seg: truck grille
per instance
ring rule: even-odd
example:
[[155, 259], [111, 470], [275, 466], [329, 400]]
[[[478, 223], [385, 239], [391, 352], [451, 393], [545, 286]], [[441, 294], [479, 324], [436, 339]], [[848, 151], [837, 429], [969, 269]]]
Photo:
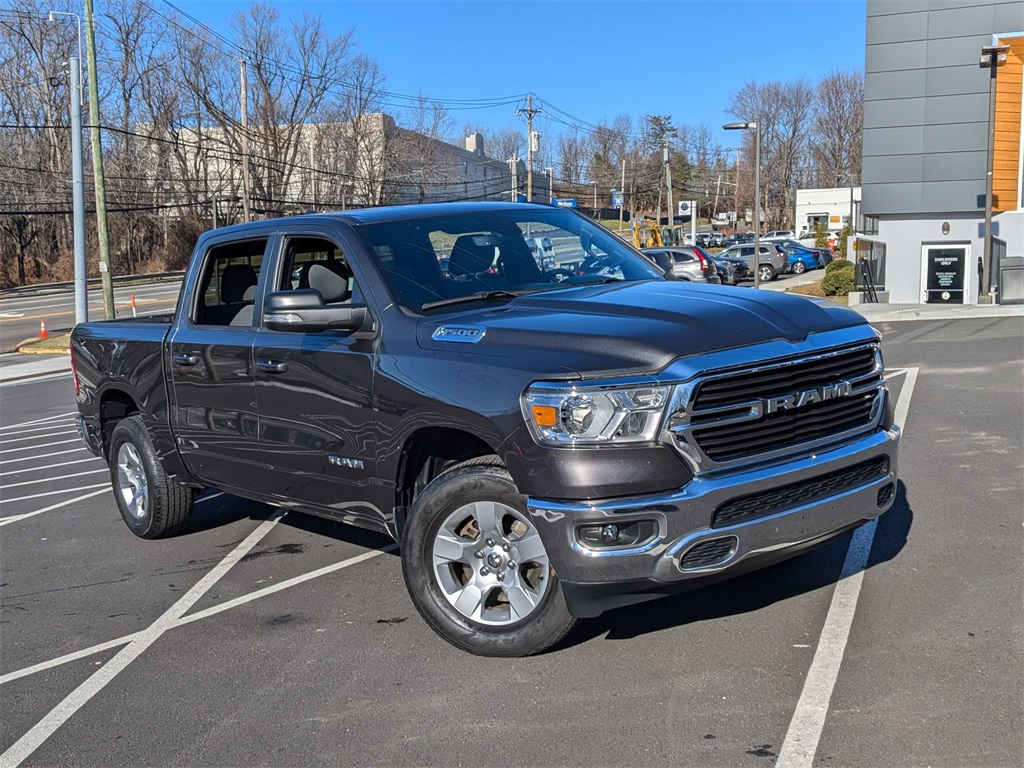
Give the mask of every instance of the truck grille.
[[682, 388], [683, 396], [677, 403], [682, 406], [670, 417], [669, 428], [677, 440], [699, 458], [702, 471], [782, 454], [802, 448], [826, 443], [865, 431], [877, 424], [880, 413], [880, 394], [884, 389], [881, 359], [876, 343], [852, 348], [833, 350], [743, 370], [710, 375]]
[[720, 528], [768, 516], [820, 500], [858, 487], [862, 487], [885, 477], [889, 470], [887, 458], [880, 457], [837, 471], [763, 492], [733, 499], [719, 506], [714, 512], [711, 528]]

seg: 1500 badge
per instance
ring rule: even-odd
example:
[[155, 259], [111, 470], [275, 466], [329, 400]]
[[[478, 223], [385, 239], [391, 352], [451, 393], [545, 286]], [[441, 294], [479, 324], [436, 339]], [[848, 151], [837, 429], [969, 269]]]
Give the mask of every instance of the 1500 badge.
[[432, 339], [436, 341], [444, 341], [466, 343], [475, 343], [481, 340], [487, 331], [484, 327], [476, 326], [464, 326], [442, 325], [435, 330], [432, 335]]

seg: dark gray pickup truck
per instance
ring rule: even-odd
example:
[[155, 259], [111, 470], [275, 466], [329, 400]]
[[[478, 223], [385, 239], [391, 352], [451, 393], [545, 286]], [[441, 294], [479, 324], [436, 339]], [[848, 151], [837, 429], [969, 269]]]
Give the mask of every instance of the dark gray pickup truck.
[[[210, 231], [197, 243], [173, 317], [80, 324], [71, 335], [81, 435], [90, 448], [108, 461], [117, 504], [127, 525], [138, 537], [159, 538], [187, 531], [195, 492], [208, 488], [385, 532], [399, 541], [407, 589], [422, 616], [444, 639], [472, 653], [507, 656], [535, 653], [560, 640], [578, 619], [789, 557], [880, 515], [894, 502], [899, 434], [883, 373], [878, 336], [857, 314], [831, 303], [737, 288], [693, 285], [671, 279], [608, 231], [571, 211], [523, 204], [450, 204], [377, 209], [265, 221]], [[556, 263], [537, 264], [527, 241], [550, 237]]]

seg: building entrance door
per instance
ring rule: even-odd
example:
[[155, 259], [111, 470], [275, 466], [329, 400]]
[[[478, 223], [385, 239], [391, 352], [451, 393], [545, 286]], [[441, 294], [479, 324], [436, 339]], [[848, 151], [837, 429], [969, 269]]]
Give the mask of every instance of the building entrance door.
[[960, 246], [924, 246], [923, 250], [924, 264], [923, 263], [925, 294], [925, 303], [964, 304], [966, 297], [966, 287], [965, 280], [966, 266], [969, 261], [969, 244]]

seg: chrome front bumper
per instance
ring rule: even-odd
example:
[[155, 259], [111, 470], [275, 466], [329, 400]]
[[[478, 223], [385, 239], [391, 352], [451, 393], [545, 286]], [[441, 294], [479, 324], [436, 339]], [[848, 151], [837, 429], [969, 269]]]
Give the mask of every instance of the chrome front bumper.
[[[842, 446], [783, 463], [698, 477], [676, 492], [605, 501], [569, 502], [528, 498], [528, 507], [545, 544], [553, 568], [564, 583], [582, 586], [623, 583], [674, 584], [727, 572], [761, 555], [784, 552], [833, 535], [883, 514], [894, 502], [900, 429], [895, 426], [888, 430], [879, 430]], [[715, 510], [732, 500], [810, 482], [871, 460], [885, 458], [888, 470], [858, 485], [776, 513], [728, 526], [711, 527]], [[655, 521], [657, 533], [653, 539], [633, 547], [599, 550], [581, 544], [578, 533], [580, 526], [610, 524], [622, 526], [639, 520]], [[733, 536], [732, 550], [709, 565], [689, 568], [680, 563], [698, 544]]]

